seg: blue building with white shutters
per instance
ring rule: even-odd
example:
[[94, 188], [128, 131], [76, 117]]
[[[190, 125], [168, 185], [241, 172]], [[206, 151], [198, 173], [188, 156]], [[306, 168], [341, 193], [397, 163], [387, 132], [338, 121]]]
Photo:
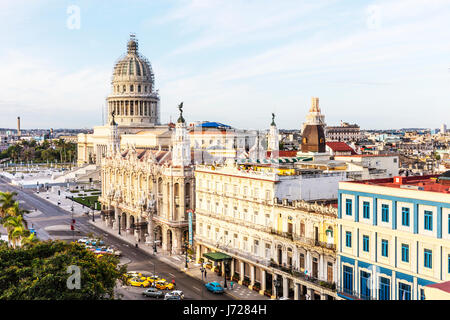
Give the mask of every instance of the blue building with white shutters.
[[337, 263], [338, 267], [338, 296], [347, 299], [409, 300], [424, 300], [424, 287], [431, 284], [450, 280], [450, 179], [448, 173], [440, 176], [400, 177], [363, 181], [339, 182], [338, 237]]

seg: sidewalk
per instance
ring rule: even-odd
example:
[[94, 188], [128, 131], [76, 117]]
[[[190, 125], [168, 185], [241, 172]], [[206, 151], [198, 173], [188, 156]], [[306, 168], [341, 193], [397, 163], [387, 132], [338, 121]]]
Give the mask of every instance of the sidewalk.
[[[140, 249], [152, 255], [157, 259], [170, 265], [186, 273], [190, 276], [197, 279], [202, 280], [202, 277], [200, 269], [200, 265], [193, 262], [188, 262], [188, 269], [185, 270], [185, 255], [171, 255], [158, 252], [154, 255], [153, 250], [153, 246], [141, 242], [138, 244]], [[248, 287], [240, 285], [235, 281], [231, 291], [229, 284], [227, 280], [228, 288], [224, 292], [227, 294], [238, 300], [270, 300], [270, 298], [259, 294], [255, 291], [249, 289]], [[102, 230], [119, 238], [133, 246], [137, 243], [133, 235], [131, 234], [127, 234], [124, 230], [120, 236], [115, 230], [114, 230], [106, 226], [104, 222], [99, 219], [94, 222], [90, 221], [89, 222]], [[219, 282], [223, 287], [224, 278], [213, 272], [208, 269], [206, 281], [204, 278], [204, 283], [215, 281]]]

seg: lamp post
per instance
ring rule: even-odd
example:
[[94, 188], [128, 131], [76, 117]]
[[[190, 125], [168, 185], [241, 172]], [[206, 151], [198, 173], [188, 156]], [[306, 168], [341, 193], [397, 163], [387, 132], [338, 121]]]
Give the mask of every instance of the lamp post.
[[95, 216], [94, 205], [95, 204], [91, 205], [92, 215], [92, 222], [95, 222]]
[[153, 231], [154, 233], [153, 249], [153, 253], [155, 254], [157, 252], [156, 239], [157, 234], [156, 229], [157, 231], [156, 226]]
[[187, 240], [184, 245], [185, 251], [185, 269], [189, 268], [188, 267], [188, 245]]
[[227, 275], [229, 271], [229, 261], [230, 260], [226, 259], [224, 260], [223, 260], [224, 276], [224, 288], [227, 288]]
[[121, 235], [121, 215], [119, 212], [118, 217], [118, 234]]

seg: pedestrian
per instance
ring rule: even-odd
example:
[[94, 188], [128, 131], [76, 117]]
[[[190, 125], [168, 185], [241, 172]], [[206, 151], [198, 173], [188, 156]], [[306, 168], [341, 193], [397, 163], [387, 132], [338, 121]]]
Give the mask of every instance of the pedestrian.
[[230, 281], [230, 290], [234, 290], [233, 289], [234, 282], [232, 281]]
[[207, 273], [205, 268], [204, 273], [205, 281], [207, 277]]

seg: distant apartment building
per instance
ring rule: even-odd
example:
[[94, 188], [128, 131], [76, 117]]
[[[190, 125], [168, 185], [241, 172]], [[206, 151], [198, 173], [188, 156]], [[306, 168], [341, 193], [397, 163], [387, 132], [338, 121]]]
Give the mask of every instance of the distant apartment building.
[[348, 142], [352, 141], [355, 142], [359, 141], [362, 137], [360, 130], [360, 127], [356, 124], [350, 124], [346, 122], [341, 122], [341, 126], [327, 126], [325, 130], [326, 136], [327, 141], [339, 141]]
[[339, 236], [337, 253], [338, 273], [338, 296], [347, 299], [410, 300], [420, 300], [425, 298], [425, 287], [431, 284], [450, 280], [450, 178], [448, 173], [441, 176], [399, 177], [365, 181], [343, 182], [339, 183], [338, 232]]

